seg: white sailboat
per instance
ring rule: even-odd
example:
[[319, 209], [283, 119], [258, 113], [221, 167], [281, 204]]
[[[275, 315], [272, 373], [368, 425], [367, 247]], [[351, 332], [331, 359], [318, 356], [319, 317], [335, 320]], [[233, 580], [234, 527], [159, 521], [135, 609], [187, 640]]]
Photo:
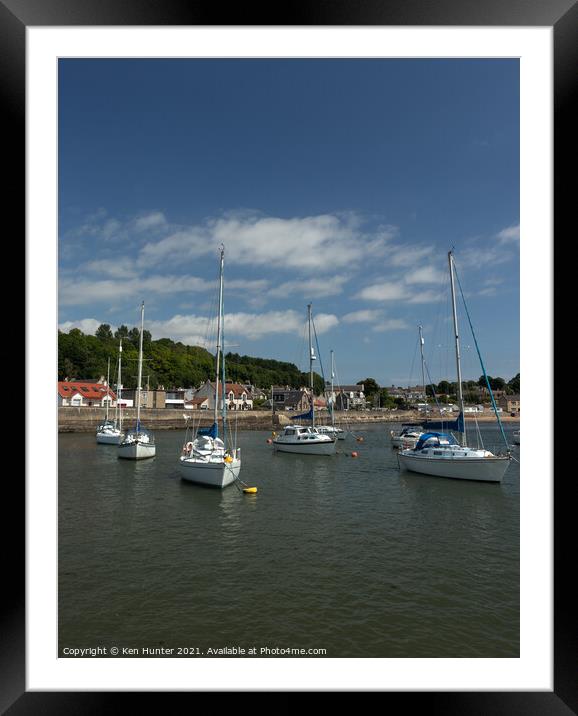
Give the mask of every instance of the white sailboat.
[[312, 322], [311, 303], [308, 307], [309, 342], [310, 354], [310, 397], [311, 403], [310, 410], [306, 413], [295, 418], [298, 419], [311, 419], [311, 427], [295, 424], [287, 425], [281, 434], [274, 436], [272, 443], [276, 451], [302, 454], [319, 455], [335, 455], [336, 436], [321, 433], [315, 426], [314, 391], [313, 386], [313, 362], [316, 358], [313, 346], [311, 328]]
[[[113, 421], [109, 420], [109, 402], [107, 400], [105, 420], [97, 429], [96, 438], [97, 443], [102, 444], [113, 444], [118, 445], [120, 441], [122, 433], [122, 427], [119, 421], [120, 378], [121, 368], [122, 338], [119, 348], [119, 355], [117, 381], [117, 397], [115, 409], [115, 417]], [[107, 380], [107, 386], [109, 385], [110, 365], [110, 357], [108, 361]]]
[[[240, 448], [227, 449], [227, 422], [226, 418], [227, 404], [224, 388], [226, 381], [223, 328], [224, 320], [223, 297], [224, 247], [220, 247], [219, 296], [219, 307], [217, 323], [216, 368], [214, 403], [214, 421], [211, 427], [197, 430], [194, 440], [185, 442], [179, 461], [179, 468], [182, 479], [195, 483], [222, 488], [226, 487], [238, 479], [241, 467], [241, 459]], [[219, 434], [218, 424], [219, 418], [219, 402], [221, 406], [222, 438]], [[219, 397], [220, 369], [222, 373], [221, 379], [222, 387]]]
[[[430, 423], [428, 431], [422, 434], [414, 448], [400, 451], [398, 456], [400, 468], [406, 470], [430, 476], [490, 482], [501, 482], [511, 460], [509, 452], [505, 455], [496, 455], [487, 450], [468, 446], [465, 427], [459, 337], [454, 276], [454, 258], [451, 250], [448, 255], [452, 301], [457, 374], [457, 380], [460, 414], [455, 424], [445, 423], [445, 429], [455, 429], [460, 435], [459, 442], [450, 432], [432, 432], [438, 425]], [[507, 447], [508, 445], [495, 404], [480, 354], [480, 359], [496, 415]], [[474, 334], [474, 339], [477, 349], [477, 342]]]
[[142, 427], [140, 420], [142, 383], [143, 343], [144, 319], [144, 302], [141, 303], [141, 325], [139, 345], [138, 378], [138, 383], [136, 395], [137, 407], [136, 423], [134, 429], [128, 429], [125, 433], [120, 442], [118, 448], [118, 458], [138, 460], [154, 457], [156, 453], [156, 448], [154, 434], [150, 431]]

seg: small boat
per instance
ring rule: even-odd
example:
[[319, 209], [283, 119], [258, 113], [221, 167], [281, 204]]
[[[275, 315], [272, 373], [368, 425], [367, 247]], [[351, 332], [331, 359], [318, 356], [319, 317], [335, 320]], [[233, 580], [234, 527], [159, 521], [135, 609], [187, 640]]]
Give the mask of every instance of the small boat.
[[391, 430], [390, 433], [392, 446], [397, 448], [414, 447], [423, 433], [423, 429], [421, 427], [415, 427], [411, 425], [402, 425], [401, 431], [397, 431]]
[[[449, 251], [448, 256], [454, 327], [458, 393], [460, 412], [457, 420], [452, 423], [446, 422], [437, 424], [432, 422], [427, 424], [425, 433], [421, 435], [414, 448], [401, 450], [398, 454], [400, 468], [406, 470], [430, 476], [489, 482], [501, 482], [511, 460], [508, 444], [478, 346], [469, 315], [468, 318], [488, 390], [507, 451], [506, 455], [497, 455], [482, 448], [474, 448], [467, 445], [460, 354], [460, 346], [457, 315], [453, 252]], [[460, 434], [460, 441], [456, 440], [448, 430], [454, 430]], [[444, 424], [443, 432], [433, 432]]]
[[284, 428], [282, 433], [273, 438], [273, 443], [275, 450], [284, 452], [313, 455], [331, 455], [335, 454], [335, 446], [336, 438], [329, 435], [321, 433], [318, 428], [299, 425], [289, 425]]
[[141, 303], [141, 325], [139, 347], [138, 376], [138, 384], [136, 393], [137, 407], [136, 423], [134, 428], [126, 430], [118, 446], [118, 458], [137, 460], [155, 457], [156, 449], [154, 434], [142, 426], [140, 421], [142, 382], [143, 344], [144, 320], [144, 302]]
[[513, 432], [513, 443], [516, 445], [520, 445], [520, 430], [518, 430]]
[[[224, 389], [226, 379], [223, 329], [224, 325], [223, 292], [224, 262], [224, 247], [220, 246], [219, 296], [219, 305], [217, 321], [217, 328], [214, 405], [214, 423], [208, 428], [198, 428], [194, 440], [187, 440], [188, 428], [179, 462], [179, 469], [182, 479], [191, 482], [219, 488], [223, 488], [235, 482], [239, 477], [241, 466], [240, 448], [227, 446], [227, 402]], [[218, 430], [219, 402], [221, 405], [222, 438]], [[219, 385], [220, 379], [223, 386], [219, 394]], [[219, 374], [222, 370], [221, 379]]]
[[[315, 424], [315, 416], [313, 380], [313, 363], [316, 359], [312, 341], [312, 320], [311, 303], [308, 307], [309, 342], [310, 356], [310, 408], [308, 412], [295, 417], [295, 419], [310, 420], [312, 426], [304, 426], [297, 424], [287, 425], [280, 435], [275, 434], [272, 440], [274, 451], [314, 455], [335, 455], [336, 434], [323, 433]], [[327, 429], [333, 426], [322, 426]]]
[[[121, 364], [122, 340], [121, 341], [119, 351], [119, 358], [117, 380], [117, 397], [115, 411], [115, 420], [110, 420], [108, 416], [109, 411], [108, 406], [108, 400], [106, 407], [106, 413], [104, 422], [97, 427], [96, 440], [98, 444], [113, 444], [118, 445], [122, 435], [121, 423], [116, 424], [119, 414], [119, 393]], [[107, 386], [109, 385], [110, 363], [110, 358], [108, 362], [107, 382]]]
[[331, 425], [318, 425], [316, 429], [319, 434], [328, 435], [335, 438], [339, 440], [345, 440], [345, 431], [337, 426]]

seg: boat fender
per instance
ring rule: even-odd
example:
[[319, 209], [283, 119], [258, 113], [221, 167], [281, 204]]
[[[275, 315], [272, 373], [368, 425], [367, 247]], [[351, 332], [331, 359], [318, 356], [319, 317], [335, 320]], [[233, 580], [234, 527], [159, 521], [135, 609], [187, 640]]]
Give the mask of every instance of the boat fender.
[[190, 440], [189, 443], [188, 441], [184, 447], [184, 450], [186, 455], [190, 455], [191, 452], [193, 448], [193, 444]]

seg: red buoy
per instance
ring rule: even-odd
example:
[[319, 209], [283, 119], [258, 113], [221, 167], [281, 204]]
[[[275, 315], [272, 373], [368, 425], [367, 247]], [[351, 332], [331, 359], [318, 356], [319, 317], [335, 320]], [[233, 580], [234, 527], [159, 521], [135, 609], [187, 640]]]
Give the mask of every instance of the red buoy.
[[354, 452], [351, 452], [351, 457], [358, 457], [358, 453], [356, 451], [352, 451]]

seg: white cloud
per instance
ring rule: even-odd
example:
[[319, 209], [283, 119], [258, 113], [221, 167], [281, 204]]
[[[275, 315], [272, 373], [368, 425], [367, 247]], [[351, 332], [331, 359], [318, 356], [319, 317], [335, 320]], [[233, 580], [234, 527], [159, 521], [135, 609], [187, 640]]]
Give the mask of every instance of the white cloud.
[[[59, 283], [60, 304], [64, 306], [71, 305], [87, 305], [93, 303], [107, 303], [143, 297], [150, 295], [166, 295], [184, 293], [215, 292], [216, 288], [216, 281], [208, 281], [194, 276], [156, 275], [140, 277], [96, 280], [63, 278]], [[232, 292], [263, 292], [269, 284], [265, 279], [247, 280], [238, 279], [230, 281], [226, 288]]]
[[87, 318], [76, 321], [67, 321], [59, 324], [59, 329], [63, 332], [68, 333], [72, 328], [77, 328], [85, 334], [93, 335], [101, 324], [105, 323], [105, 322], [90, 318]]
[[404, 281], [409, 284], [435, 284], [443, 282], [448, 275], [433, 266], [429, 265], [414, 270], [404, 276]]
[[[294, 333], [302, 334], [306, 320], [304, 314], [293, 310], [285, 311], [271, 311], [259, 314], [242, 312], [226, 314], [224, 330], [226, 338], [233, 336], [243, 339], [252, 340], [260, 338], [265, 335]], [[162, 321], [151, 321], [147, 323], [147, 329], [151, 331], [153, 339], [166, 337], [189, 344], [206, 345], [212, 332], [212, 323], [208, 318], [194, 315], [176, 315], [169, 319]], [[325, 333], [339, 323], [337, 317], [331, 314], [319, 314], [313, 317], [317, 334]]]
[[343, 316], [341, 320], [346, 323], [374, 322], [378, 320], [383, 316], [383, 311], [376, 309], [365, 309], [351, 312]]
[[161, 212], [152, 212], [138, 217], [134, 220], [132, 225], [135, 231], [140, 232], [144, 232], [153, 229], [157, 229], [167, 227], [168, 223], [163, 213]]
[[140, 254], [139, 261], [145, 267], [160, 261], [188, 260], [215, 252], [219, 244], [225, 244], [226, 260], [236, 264], [285, 268], [307, 271], [329, 271], [352, 264], [359, 264], [369, 254], [376, 256], [384, 253], [387, 243], [395, 234], [393, 227], [383, 227], [375, 234], [365, 235], [360, 231], [358, 218], [352, 214], [341, 216], [327, 214], [310, 217], [288, 219], [244, 214], [206, 220], [205, 224], [183, 228], [158, 242], [145, 244]]
[[274, 297], [289, 298], [292, 294], [296, 294], [306, 299], [337, 295], [343, 292], [343, 285], [350, 279], [340, 276], [333, 276], [331, 277], [317, 278], [305, 280], [296, 280], [285, 282], [267, 292], [269, 296]]
[[405, 330], [410, 327], [405, 320], [401, 319], [387, 319], [378, 323], [372, 327], [372, 331], [377, 332], [385, 332], [399, 330]]
[[500, 243], [504, 243], [506, 244], [519, 242], [520, 238], [520, 225], [513, 225], [505, 228], [496, 234], [496, 237]]
[[372, 301], [388, 301], [405, 300], [411, 296], [406, 286], [399, 282], [397, 283], [384, 281], [383, 283], [377, 283], [366, 287], [359, 292], [355, 297]]

